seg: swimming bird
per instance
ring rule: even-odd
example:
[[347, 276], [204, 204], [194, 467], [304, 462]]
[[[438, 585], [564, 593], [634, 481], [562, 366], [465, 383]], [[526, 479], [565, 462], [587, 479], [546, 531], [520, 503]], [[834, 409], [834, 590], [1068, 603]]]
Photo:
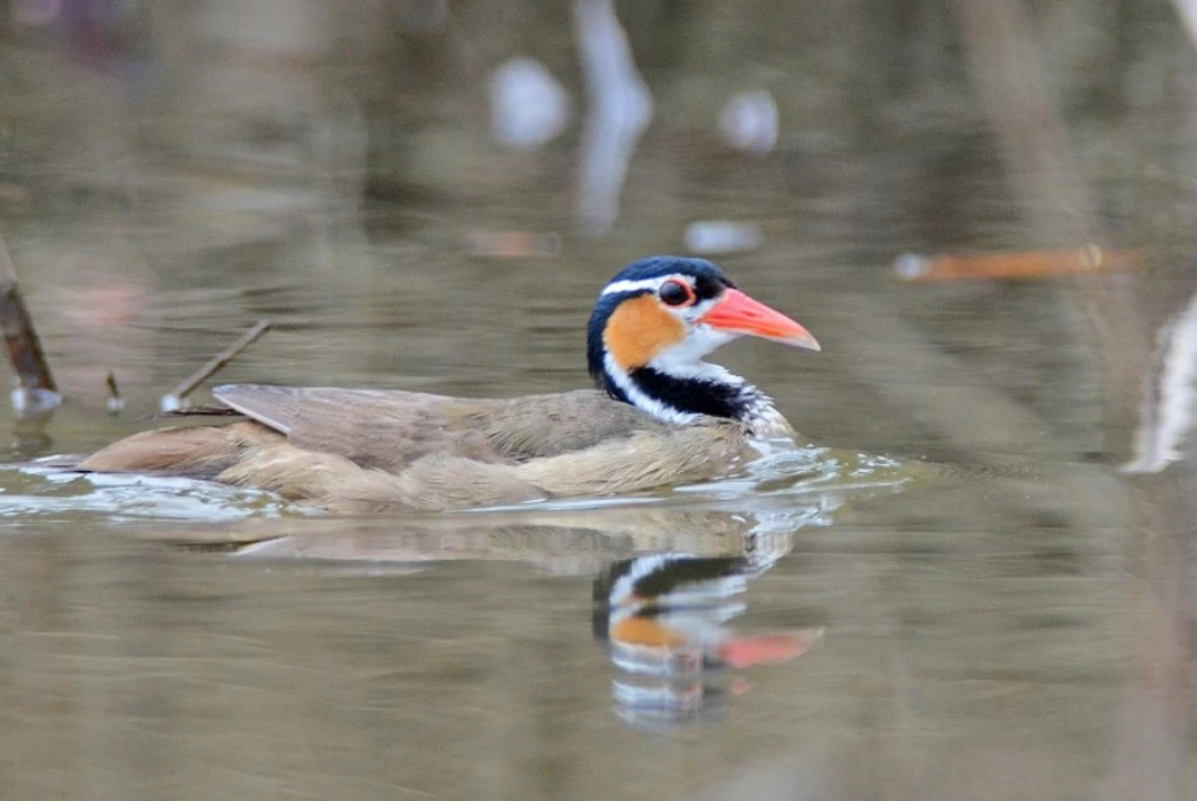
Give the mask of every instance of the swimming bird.
[[272, 491], [295, 502], [347, 513], [468, 508], [567, 497], [633, 492], [732, 474], [759, 455], [762, 440], [794, 437], [794, 430], [766, 394], [724, 368], [702, 360], [709, 352], [743, 335], [819, 351], [816, 339], [795, 321], [744, 294], [714, 263], [698, 258], [655, 256], [631, 263], [602, 288], [587, 327], [587, 359], [597, 388], [506, 399], [473, 399], [395, 390], [298, 387], [246, 384], [218, 386], [213, 391], [220, 413], [241, 418], [217, 425], [186, 425], [142, 432], [111, 444], [82, 461], [79, 469], [181, 475]]

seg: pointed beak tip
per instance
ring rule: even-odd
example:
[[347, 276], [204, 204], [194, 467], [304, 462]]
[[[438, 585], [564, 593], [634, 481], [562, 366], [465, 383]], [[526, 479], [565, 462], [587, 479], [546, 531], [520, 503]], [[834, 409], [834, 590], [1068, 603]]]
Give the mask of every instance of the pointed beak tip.
[[789, 336], [775, 338], [775, 341], [793, 347], [819, 352], [823, 349], [820, 344], [809, 332], [803, 331], [802, 333]]

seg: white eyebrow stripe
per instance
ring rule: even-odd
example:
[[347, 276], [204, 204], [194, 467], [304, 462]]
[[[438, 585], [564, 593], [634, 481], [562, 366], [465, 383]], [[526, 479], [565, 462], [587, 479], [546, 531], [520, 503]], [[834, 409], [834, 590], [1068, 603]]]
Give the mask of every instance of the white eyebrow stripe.
[[692, 281], [682, 274], [670, 274], [655, 278], [636, 280], [623, 280], [610, 283], [601, 291], [601, 296], [612, 294], [645, 291], [657, 291], [667, 280], [678, 280], [693, 288]]

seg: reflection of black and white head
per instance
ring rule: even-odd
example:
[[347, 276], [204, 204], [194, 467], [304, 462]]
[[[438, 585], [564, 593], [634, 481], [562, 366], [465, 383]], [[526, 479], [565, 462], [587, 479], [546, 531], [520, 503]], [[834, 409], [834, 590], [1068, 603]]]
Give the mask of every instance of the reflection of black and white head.
[[723, 368], [702, 361], [703, 356], [744, 334], [817, 350], [817, 341], [798, 323], [741, 293], [716, 265], [702, 259], [662, 256], [644, 259], [628, 266], [605, 286], [595, 306], [588, 327], [588, 359], [590, 372], [602, 390], [668, 423], [690, 423], [704, 415], [749, 420], [771, 404], [763, 394]]
[[[663, 645], [680, 635], [683, 639], [700, 636], [708, 628], [713, 632], [745, 609], [740, 597], [746, 589], [746, 578], [759, 572], [755, 564], [743, 556], [708, 557], [685, 554], [668, 553], [647, 555], [617, 562], [601, 573], [594, 581], [594, 636], [600, 640], [643, 639], [654, 630]], [[631, 625], [635, 619], [640, 619], [640, 625]]]

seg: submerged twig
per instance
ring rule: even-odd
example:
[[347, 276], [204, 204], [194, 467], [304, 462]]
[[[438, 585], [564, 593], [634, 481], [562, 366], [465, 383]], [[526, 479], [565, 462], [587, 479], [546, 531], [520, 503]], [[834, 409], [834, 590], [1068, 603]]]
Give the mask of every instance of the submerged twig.
[[914, 282], [936, 282], [962, 280], [1024, 280], [1066, 276], [1081, 276], [1143, 269], [1145, 265], [1142, 255], [1135, 251], [1106, 249], [1093, 244], [1081, 248], [978, 253], [943, 254], [932, 257], [906, 253], [895, 261], [894, 272], [903, 280]]
[[46, 413], [60, 404], [61, 400], [28, 311], [18, 287], [15, 271], [2, 236], [0, 236], [0, 326], [2, 326], [6, 347], [18, 385], [12, 397], [14, 407], [20, 416], [36, 416]]
[[1182, 23], [1192, 42], [1197, 45], [1197, 0], [1173, 0], [1176, 7]]
[[269, 327], [269, 321], [261, 320], [246, 332], [228, 348], [210, 360], [190, 376], [182, 381], [161, 398], [159, 406], [162, 411], [173, 411], [179, 409], [188, 395], [202, 383], [214, 375], [246, 348], [260, 337]]
[[125, 403], [124, 399], [120, 393], [114, 373], [110, 370], [107, 374], [106, 379], [106, 383], [109, 394], [105, 404], [108, 412], [113, 415], [118, 415], [125, 407]]
[[650, 123], [653, 113], [652, 95], [636, 67], [626, 33], [619, 20], [612, 0], [574, 0], [575, 35], [588, 95], [588, 104], [582, 137], [577, 210], [581, 230], [588, 235], [605, 235], [619, 215], [619, 200], [629, 164], [640, 136]]
[[1126, 473], [1157, 473], [1183, 458], [1185, 441], [1193, 427], [1197, 403], [1197, 295], [1193, 295], [1185, 309], [1159, 330], [1159, 345], [1148, 369], [1140, 405], [1140, 417], [1135, 439], [1133, 459], [1121, 468]]
[[[985, 0], [958, 0], [960, 17], [981, 105], [996, 133], [996, 142], [1007, 163], [1011, 187], [1039, 244], [1053, 246], [1063, 243], [1094, 242], [1103, 247], [1107, 241], [1098, 203], [1077, 158], [1040, 49], [1036, 47], [1026, 3], [996, 3]], [[1107, 381], [1102, 393], [1114, 421], [1134, 419], [1141, 377], [1141, 366], [1152, 349], [1150, 330], [1143, 315], [1134, 282], [1093, 279], [1066, 281], [1067, 294], [1086, 314], [1092, 326], [1097, 352], [1105, 362]]]

